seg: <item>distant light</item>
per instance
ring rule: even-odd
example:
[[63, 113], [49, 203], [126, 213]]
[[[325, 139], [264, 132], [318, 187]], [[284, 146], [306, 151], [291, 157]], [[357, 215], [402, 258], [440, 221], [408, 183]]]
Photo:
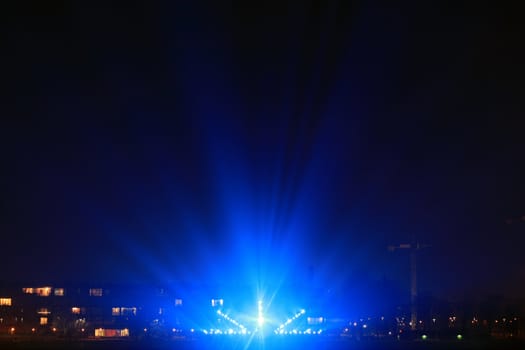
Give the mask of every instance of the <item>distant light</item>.
[[423, 339], [421, 340], [426, 340], [427, 339], [427, 335], [425, 334], [423, 334], [421, 338]]
[[212, 307], [223, 306], [224, 302], [224, 300], [222, 299], [211, 299], [211, 305]]
[[363, 326], [362, 327], [366, 329], [367, 328], [367, 324], [363, 324]]
[[264, 318], [263, 313], [263, 309], [262, 300], [259, 300], [258, 303], [258, 315], [257, 322], [260, 328], [261, 327], [262, 327], [265, 321]]
[[458, 340], [462, 340], [462, 338], [463, 338], [461, 334], [458, 334], [457, 337]]

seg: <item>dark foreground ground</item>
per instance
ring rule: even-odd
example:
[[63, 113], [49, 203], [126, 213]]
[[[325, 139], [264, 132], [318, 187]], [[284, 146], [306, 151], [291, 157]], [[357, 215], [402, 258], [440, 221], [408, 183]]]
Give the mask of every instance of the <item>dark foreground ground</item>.
[[48, 340], [0, 339], [0, 350], [21, 349], [96, 349], [100, 350], [109, 349], [222, 349], [284, 349], [317, 350], [321, 349], [340, 350], [338, 349], [367, 350], [428, 350], [447, 349], [456, 350], [479, 349], [496, 350], [525, 349], [525, 340], [481, 340], [443, 341], [367, 341], [357, 342], [349, 340], [335, 339], [271, 339], [263, 341], [254, 340], [250, 342], [245, 339], [223, 338], [221, 339], [192, 341], [182, 340], [161, 342], [157, 341], [107, 340], [92, 340], [72, 341], [56, 339]]

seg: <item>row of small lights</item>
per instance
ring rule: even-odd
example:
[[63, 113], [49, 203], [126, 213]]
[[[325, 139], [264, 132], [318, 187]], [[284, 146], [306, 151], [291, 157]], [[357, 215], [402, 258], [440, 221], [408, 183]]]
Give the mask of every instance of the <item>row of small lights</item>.
[[[292, 323], [296, 319], [305, 313], [305, 310], [302, 310], [289, 319], [276, 330], [273, 332], [276, 334], [322, 334], [322, 328], [316, 332], [309, 329], [303, 332], [296, 329], [289, 332], [284, 330], [284, 327]], [[224, 332], [218, 329], [209, 329], [211, 331], [203, 330], [203, 333], [208, 334], [250, 334], [243, 325], [241, 325], [236, 321], [230, 318], [219, 310], [218, 309], [217, 313], [234, 324], [241, 328], [241, 332], [237, 332], [232, 329]], [[471, 322], [472, 324], [480, 322], [475, 316]], [[171, 331], [175, 333], [183, 331], [179, 329], [173, 328]], [[456, 319], [455, 315], [448, 318], [453, 323]], [[511, 323], [519, 319], [515, 317], [508, 320]], [[12, 334], [17, 330], [13, 327], [8, 331]], [[357, 322], [349, 323], [355, 327], [359, 326]], [[398, 318], [398, 324], [400, 323], [404, 324], [404, 317], [400, 321]], [[368, 327], [366, 323], [362, 324], [362, 328], [366, 329]], [[462, 340], [462, 335], [458, 333], [457, 338]], [[52, 331], [56, 333], [57, 328], [53, 326]], [[423, 340], [427, 339], [427, 335], [422, 335]], [[502, 317], [502, 322], [505, 323], [507, 319]], [[345, 328], [344, 331], [349, 333], [349, 328]], [[36, 328], [32, 328], [31, 331], [36, 332]], [[436, 323], [436, 317], [431, 320]], [[83, 327], [80, 332], [86, 332]], [[497, 319], [493, 322], [500, 323]], [[144, 328], [144, 332], [147, 332], [147, 328]], [[196, 330], [192, 329], [190, 330], [192, 333]], [[383, 315], [380, 320], [384, 320]], [[387, 333], [391, 336], [391, 331]], [[360, 319], [361, 323], [364, 319]], [[422, 321], [418, 322], [422, 324]], [[371, 318], [368, 318], [369, 321]]]
[[279, 328], [274, 331], [277, 335], [277, 333], [282, 334], [284, 334], [280, 332], [284, 331], [284, 328], [290, 324], [298, 318], [305, 314], [305, 310], [303, 309], [300, 310], [300, 311], [295, 314], [292, 318], [287, 319], [287, 321], [279, 326]]
[[242, 324], [240, 324], [235, 320], [231, 318], [226, 314], [222, 313], [221, 310], [217, 310], [217, 314], [224, 318], [233, 324], [241, 329], [241, 331], [246, 329], [245, 328]]
[[205, 330], [207, 329], [202, 330], [203, 333], [207, 335], [221, 335], [225, 334], [230, 335], [243, 335], [250, 334], [252, 333], [248, 331], [244, 328], [239, 332], [236, 331], [230, 328], [226, 331], [225, 331], [218, 329], [213, 329]]
[[[209, 335], [249, 335], [252, 333], [244, 329], [238, 332], [230, 328], [230, 329], [226, 330], [216, 329], [211, 329], [207, 330], [207, 329], [202, 330], [202, 333]], [[321, 329], [317, 330], [313, 330], [309, 328], [308, 330], [303, 331], [296, 329], [290, 330], [292, 331], [287, 331], [282, 329], [273, 333], [283, 335], [316, 335], [322, 334], [323, 330]]]
[[273, 333], [277, 334], [282, 335], [307, 335], [311, 334], [315, 335], [320, 334], [324, 331], [321, 329], [317, 330], [317, 331], [310, 329], [303, 331], [295, 329], [294, 329], [291, 331], [287, 331], [283, 329], [279, 329], [277, 332], [277, 330]]
[[[15, 327], [11, 327], [9, 330], [9, 331], [11, 334], [15, 333], [16, 329]], [[55, 328], [54, 326], [51, 330], [54, 332], [58, 331], [57, 330], [56, 326]], [[36, 332], [36, 328], [32, 328], [31, 330], [33, 333]], [[81, 332], [85, 332], [85, 329], [83, 328], [82, 327]]]

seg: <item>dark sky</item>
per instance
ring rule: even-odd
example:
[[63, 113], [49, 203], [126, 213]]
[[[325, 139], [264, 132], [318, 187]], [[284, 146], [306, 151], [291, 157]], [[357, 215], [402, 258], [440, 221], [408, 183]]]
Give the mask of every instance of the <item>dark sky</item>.
[[409, 242], [412, 236], [433, 246], [420, 255], [420, 289], [438, 295], [502, 293], [513, 296], [525, 292], [525, 221], [506, 224], [504, 219], [525, 216], [524, 57], [522, 52], [524, 33], [519, 10], [512, 8], [419, 2], [399, 6], [361, 2], [303, 2], [299, 5], [231, 4], [222, 1], [205, 3], [183, 1], [167, 5], [127, 2], [125, 6], [41, 2], [2, 10], [2, 66], [0, 216], [2, 281], [210, 281], [254, 278], [258, 281], [310, 278], [325, 285], [340, 284], [354, 276], [392, 280], [404, 286], [408, 283], [408, 258], [405, 252], [388, 253], [387, 245]]

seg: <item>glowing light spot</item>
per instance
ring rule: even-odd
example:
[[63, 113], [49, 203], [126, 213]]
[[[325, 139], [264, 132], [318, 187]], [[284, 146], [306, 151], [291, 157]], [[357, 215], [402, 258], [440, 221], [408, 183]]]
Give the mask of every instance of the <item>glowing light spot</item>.
[[259, 300], [258, 303], [258, 315], [257, 322], [260, 328], [261, 327], [264, 325], [265, 319], [264, 321], [263, 311], [262, 300]]

